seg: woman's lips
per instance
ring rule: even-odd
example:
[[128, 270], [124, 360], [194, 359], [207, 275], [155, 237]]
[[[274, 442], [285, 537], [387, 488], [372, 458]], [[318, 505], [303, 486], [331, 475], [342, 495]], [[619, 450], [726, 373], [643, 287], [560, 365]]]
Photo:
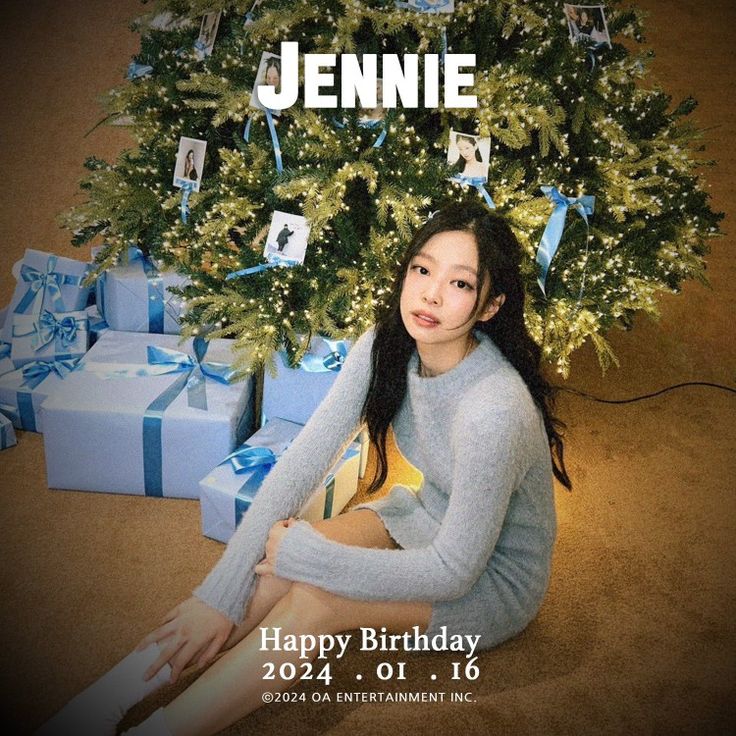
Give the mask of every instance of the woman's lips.
[[437, 327], [440, 322], [430, 319], [418, 314], [412, 314], [413, 318], [415, 322], [418, 326], [428, 328]]

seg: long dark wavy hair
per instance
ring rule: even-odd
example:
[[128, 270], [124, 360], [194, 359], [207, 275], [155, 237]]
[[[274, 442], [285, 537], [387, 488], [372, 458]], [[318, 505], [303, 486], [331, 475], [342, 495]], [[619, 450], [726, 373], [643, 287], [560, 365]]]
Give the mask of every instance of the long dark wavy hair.
[[521, 376], [542, 413], [550, 447], [554, 475], [563, 486], [572, 491], [572, 484], [565, 469], [562, 438], [558, 431], [566, 427], [553, 413], [555, 390], [540, 373], [541, 350], [529, 335], [524, 320], [524, 287], [520, 271], [521, 247], [506, 221], [481, 203], [467, 202], [453, 202], [446, 205], [416, 231], [397, 269], [394, 280], [396, 286], [387, 302], [377, 314], [372, 352], [372, 375], [361, 416], [367, 425], [370, 439], [377, 451], [377, 472], [366, 493], [372, 494], [382, 486], [387, 477], [386, 439], [389, 425], [400, 407], [407, 389], [407, 366], [415, 347], [415, 341], [407, 331], [400, 313], [400, 299], [405, 277], [411, 260], [432, 236], [447, 231], [465, 231], [474, 234], [478, 252], [479, 277], [473, 314], [478, 314], [480, 296], [487, 281], [490, 285], [487, 302], [504, 293], [506, 299], [491, 320], [476, 322], [475, 328], [487, 334]]

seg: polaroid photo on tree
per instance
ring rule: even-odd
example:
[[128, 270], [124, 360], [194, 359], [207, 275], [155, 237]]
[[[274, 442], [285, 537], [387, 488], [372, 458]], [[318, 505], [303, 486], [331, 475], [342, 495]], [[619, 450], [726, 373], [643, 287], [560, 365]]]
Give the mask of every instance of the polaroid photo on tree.
[[383, 106], [383, 80], [380, 78], [376, 78], [376, 106], [372, 108], [360, 108], [360, 114], [358, 120], [359, 124], [367, 127], [376, 124], [380, 121], [384, 120], [385, 116], [385, 109]]
[[490, 137], [475, 136], [450, 129], [447, 157], [447, 162], [454, 165], [454, 173], [450, 180], [459, 181], [471, 180], [475, 182], [487, 182], [490, 157]]
[[198, 59], [202, 60], [206, 57], [211, 55], [214, 46], [222, 11], [206, 13], [202, 16], [199, 34], [194, 46], [195, 54]]
[[425, 13], [454, 13], [454, 0], [407, 0], [405, 3], [400, 0], [395, 0], [396, 7], [401, 8], [407, 8]]
[[[277, 94], [281, 93], [281, 56], [269, 52], [263, 52], [261, 58], [250, 98], [249, 106], [264, 110], [267, 108], [260, 102], [258, 95], [258, 85], [269, 85], [274, 86]], [[280, 115], [280, 109], [269, 108], [273, 115]]]
[[198, 192], [200, 187], [207, 143], [206, 141], [182, 136], [179, 142], [173, 181], [174, 186], [179, 188], [191, 184], [192, 190]]
[[273, 214], [272, 220], [266, 240], [266, 244], [263, 255], [269, 263], [279, 262], [289, 265], [302, 264], [304, 260], [310, 231], [310, 226], [305, 217], [276, 210]]
[[579, 5], [564, 3], [564, 10], [565, 17], [567, 21], [571, 43], [592, 43], [596, 44], [605, 43], [611, 48], [610, 36], [608, 31], [604, 5]]

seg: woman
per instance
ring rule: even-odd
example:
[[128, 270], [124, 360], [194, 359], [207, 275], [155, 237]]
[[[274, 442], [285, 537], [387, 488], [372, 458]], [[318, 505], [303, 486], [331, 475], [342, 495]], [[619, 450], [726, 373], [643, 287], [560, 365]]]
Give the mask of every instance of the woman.
[[485, 164], [483, 163], [476, 139], [470, 135], [457, 134], [456, 139], [456, 145], [459, 151], [459, 155], [454, 168], [456, 177], [465, 178], [481, 178], [485, 180], [487, 175], [487, 169]]
[[194, 152], [192, 148], [187, 152], [184, 164], [184, 178], [189, 180], [196, 181], [198, 177], [196, 169], [194, 163]]
[[[261, 679], [265, 663], [292, 663], [302, 672], [300, 652], [261, 650], [261, 628], [286, 635], [326, 635], [368, 627], [397, 634], [407, 632], [472, 636], [487, 650], [523, 630], [536, 615], [547, 589], [556, 528], [552, 476], [570, 488], [563, 460], [563, 445], [550, 409], [551, 389], [539, 372], [540, 350], [527, 333], [523, 316], [524, 289], [519, 269], [522, 250], [505, 221], [478, 203], [451, 203], [418, 229], [396, 272], [398, 287], [376, 321], [354, 344], [329, 394], [267, 477], [221, 559], [191, 598], [176, 606], [134, 652], [74, 700], [40, 732], [112, 733], [126, 709], [163, 683], [176, 680], [187, 665], [208, 666], [222, 649], [227, 650], [181, 695], [127, 734], [214, 734], [259, 707], [263, 692], [285, 691], [298, 680]], [[368, 492], [390, 491], [336, 517], [312, 525], [293, 518], [365, 421], [377, 455], [377, 468]]]
[[264, 73], [264, 79], [263, 84], [274, 86], [276, 93], [280, 93], [280, 60], [271, 56], [268, 61]]

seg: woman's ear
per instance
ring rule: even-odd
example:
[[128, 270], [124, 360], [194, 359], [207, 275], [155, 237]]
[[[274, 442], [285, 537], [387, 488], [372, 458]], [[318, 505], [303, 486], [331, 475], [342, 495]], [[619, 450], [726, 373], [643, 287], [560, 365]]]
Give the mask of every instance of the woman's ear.
[[491, 300], [486, 308], [481, 313], [476, 320], [482, 322], [487, 321], [493, 317], [498, 311], [505, 301], [505, 294], [502, 293]]

